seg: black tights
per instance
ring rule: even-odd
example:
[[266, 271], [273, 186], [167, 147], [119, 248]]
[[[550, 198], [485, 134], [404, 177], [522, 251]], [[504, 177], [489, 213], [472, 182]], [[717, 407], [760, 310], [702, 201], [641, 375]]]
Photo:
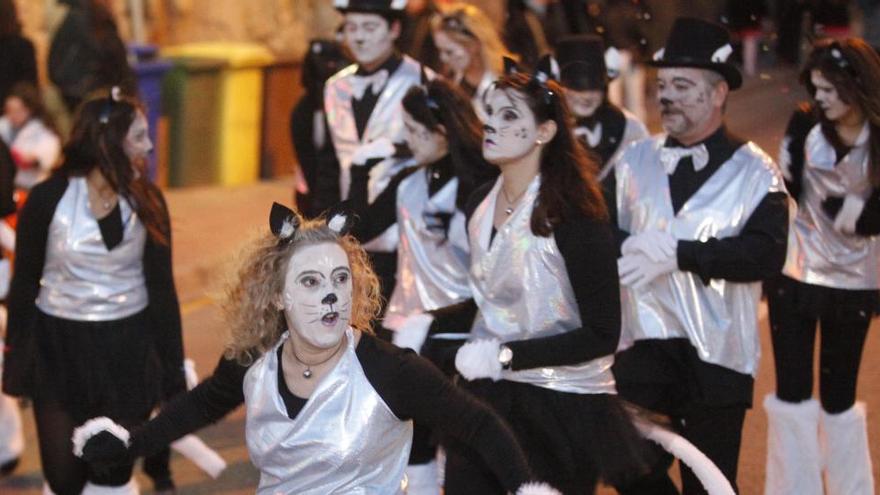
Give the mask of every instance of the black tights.
[[822, 407], [827, 413], [840, 413], [852, 407], [855, 401], [857, 380], [862, 352], [870, 323], [877, 306], [877, 290], [847, 290], [830, 288], [800, 283], [785, 276], [768, 284], [768, 300], [777, 387], [776, 396], [781, 400], [794, 403], [810, 399], [813, 389], [813, 360], [817, 321], [820, 328], [820, 365], [819, 382]]
[[[43, 474], [49, 486], [56, 495], [79, 495], [87, 481], [97, 485], [118, 486], [126, 484], [131, 477], [133, 465], [129, 464], [98, 472], [91, 469], [88, 464], [75, 456], [72, 451], [73, 447], [71, 439], [73, 430], [83, 422], [75, 418], [60, 405], [35, 402], [34, 413], [40, 451]], [[148, 418], [145, 414], [144, 417], [131, 420], [114, 420], [128, 429], [143, 423]]]

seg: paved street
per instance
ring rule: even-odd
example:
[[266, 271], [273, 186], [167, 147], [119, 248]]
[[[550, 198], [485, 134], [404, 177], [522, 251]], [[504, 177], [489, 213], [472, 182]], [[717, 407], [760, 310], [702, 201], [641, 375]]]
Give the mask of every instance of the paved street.
[[[290, 179], [236, 188], [203, 188], [168, 191], [174, 227], [175, 269], [182, 305], [187, 355], [196, 361], [198, 369], [202, 374], [209, 373], [220, 355], [225, 337], [223, 321], [216, 302], [222, 296], [223, 282], [229, 277], [240, 247], [253, 235], [266, 229], [269, 206], [273, 200], [289, 204], [291, 195]], [[796, 100], [802, 96], [791, 72], [773, 72], [748, 81], [743, 89], [733, 93], [728, 112], [729, 126], [734, 133], [752, 139], [774, 156], [787, 119]], [[173, 457], [173, 467], [180, 494], [238, 494], [253, 493], [258, 476], [248, 460], [243, 434], [243, 415], [240, 409], [224, 420], [198, 434], [227, 460], [229, 467], [217, 480], [212, 480], [179, 454]], [[756, 408], [747, 415], [740, 466], [739, 484], [743, 494], [760, 494], [763, 490], [765, 450], [766, 418], [760, 405], [763, 396], [775, 387], [765, 310], [762, 314], [762, 343], [764, 351], [755, 394]], [[867, 403], [875, 479], [880, 480], [880, 372], [880, 338], [876, 319], [867, 341], [858, 395]], [[0, 482], [0, 493], [20, 495], [39, 494], [42, 481], [30, 408], [25, 409], [28, 450], [15, 475]], [[147, 478], [137, 474], [142, 487], [151, 488]], [[656, 131], [656, 114], [650, 120]]]

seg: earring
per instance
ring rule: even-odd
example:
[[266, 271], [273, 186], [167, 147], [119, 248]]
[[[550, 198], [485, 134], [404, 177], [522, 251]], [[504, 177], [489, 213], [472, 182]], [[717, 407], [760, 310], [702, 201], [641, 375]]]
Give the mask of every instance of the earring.
[[541, 142], [540, 138], [539, 140], [536, 140], [536, 144], [539, 145], [539, 146], [544, 144], [542, 140]]

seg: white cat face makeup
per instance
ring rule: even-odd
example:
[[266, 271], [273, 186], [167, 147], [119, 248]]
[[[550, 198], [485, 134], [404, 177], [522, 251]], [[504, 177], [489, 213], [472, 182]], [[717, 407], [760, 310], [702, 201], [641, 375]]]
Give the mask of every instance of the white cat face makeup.
[[441, 29], [434, 33], [434, 41], [437, 48], [440, 60], [454, 75], [456, 80], [461, 78], [471, 63], [471, 55], [466, 47], [456, 41]]
[[343, 29], [343, 36], [347, 47], [358, 64], [369, 65], [380, 62], [391, 54], [394, 49], [394, 42], [399, 34], [399, 23], [389, 24], [387, 20], [378, 14], [351, 12], [346, 14]]
[[281, 302], [289, 328], [308, 344], [320, 349], [327, 349], [339, 344], [350, 322], [352, 302], [352, 273], [348, 258], [343, 248], [332, 241], [299, 247], [291, 258], [287, 270]]
[[586, 118], [591, 117], [602, 103], [604, 99], [604, 91], [598, 90], [590, 90], [580, 91], [568, 88], [564, 88], [564, 92], [568, 106], [572, 113], [577, 118]]
[[483, 148], [483, 157], [489, 162], [496, 165], [503, 165], [520, 159], [532, 152], [537, 145], [539, 129], [535, 120], [535, 116], [524, 100], [525, 96], [513, 90], [492, 89], [485, 101], [485, 118]]
[[692, 135], [699, 134], [709, 123], [713, 117], [715, 90], [707, 81], [702, 69], [673, 67], [659, 69], [657, 79], [657, 97], [661, 110], [661, 119], [663, 128], [670, 136], [683, 141]]
[[815, 69], [811, 71], [811, 83], [816, 88], [814, 98], [824, 114], [826, 118], [832, 121], [838, 121], [844, 118], [852, 111], [852, 107], [842, 100], [835, 86], [823, 75], [821, 71]]

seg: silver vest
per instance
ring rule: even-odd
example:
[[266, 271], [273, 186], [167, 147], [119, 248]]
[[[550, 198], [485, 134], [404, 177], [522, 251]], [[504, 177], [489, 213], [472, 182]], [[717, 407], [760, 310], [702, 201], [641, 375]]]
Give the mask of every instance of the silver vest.
[[880, 289], [880, 236], [845, 235], [832, 228], [834, 221], [820, 207], [824, 199], [830, 196], [844, 196], [850, 193], [867, 199], [872, 189], [869, 179], [870, 156], [869, 143], [870, 130], [865, 127], [850, 152], [837, 164], [835, 150], [822, 133], [820, 125], [816, 125], [809, 133], [805, 145], [805, 158], [802, 193], [794, 225], [789, 234], [787, 259], [783, 272], [788, 276], [806, 283], [842, 289]]
[[[563, 258], [552, 234], [548, 237], [535, 236], [530, 230], [530, 219], [540, 184], [540, 174], [532, 181], [517, 207], [490, 242], [496, 200], [502, 183], [501, 177], [475, 211], [468, 226], [471, 252], [470, 287], [479, 311], [471, 331], [472, 338], [494, 338], [504, 342], [541, 338], [569, 332], [582, 326], [580, 314]], [[564, 392], [586, 394], [601, 393], [617, 393], [612, 372], [613, 356], [609, 355], [576, 365], [549, 367], [503, 372], [503, 379]]]
[[84, 177], [71, 177], [66, 190], [56, 207], [48, 232], [45, 261], [36, 305], [44, 313], [61, 318], [80, 321], [108, 321], [121, 319], [139, 312], [149, 304], [143, 269], [143, 256], [147, 233], [145, 228], [127, 201], [120, 195], [119, 202], [123, 224], [123, 241], [109, 252], [104, 243], [98, 223], [88, 206], [88, 186]]
[[[400, 235], [396, 284], [387, 308], [383, 325], [395, 330], [407, 316], [447, 306], [470, 298], [467, 274], [469, 257], [464, 215], [457, 209], [455, 204], [458, 186], [458, 178], [450, 179], [434, 196], [428, 197], [428, 179], [426, 169], [420, 169], [403, 180], [397, 189], [397, 223]], [[444, 212], [453, 214], [447, 238], [442, 232], [427, 229], [423, 215], [433, 212]]]
[[622, 140], [614, 154], [608, 160], [598, 174], [598, 178], [601, 182], [613, 170], [614, 164], [622, 153], [631, 143], [649, 137], [648, 131], [645, 125], [634, 115], [625, 109], [621, 108], [626, 119], [626, 123]]
[[286, 332], [277, 345], [258, 360], [246, 373], [243, 386], [246, 408], [246, 440], [251, 460], [261, 473], [257, 494], [263, 495], [289, 494], [306, 495], [392, 495], [401, 493], [412, 439], [412, 422], [398, 419], [368, 381], [356, 355], [353, 330], [349, 329], [343, 355], [332, 370], [322, 379], [296, 418], [290, 419], [278, 388], [278, 369], [277, 348], [289, 338]]
[[[355, 63], [343, 69], [328, 80], [325, 87], [324, 107], [337, 158], [340, 166], [340, 197], [344, 199], [348, 197], [351, 179], [351, 159], [356, 149], [361, 145], [383, 137], [395, 142], [405, 142], [405, 130], [403, 126], [401, 101], [410, 87], [419, 84], [421, 79], [421, 64], [409, 57], [404, 55], [401, 64], [389, 77], [369, 118], [362, 137], [359, 139], [352, 104], [353, 95], [352, 82], [358, 67]], [[407, 166], [412, 165], [414, 161], [390, 158], [376, 165], [370, 170], [368, 185], [368, 201], [372, 202], [387, 186], [393, 176]], [[376, 238], [363, 245], [367, 251], [392, 252], [397, 248], [398, 233], [396, 223]]]
[[[620, 228], [634, 235], [654, 228], [671, 233], [676, 239], [705, 241], [710, 239], [737, 236], [768, 192], [785, 192], [781, 175], [770, 157], [752, 143], [741, 146], [687, 201], [677, 214], [673, 212], [667, 176], [658, 156], [666, 137], [661, 135], [640, 141], [627, 148], [616, 166], [618, 220]], [[623, 331], [620, 346], [627, 349], [634, 341], [646, 339], [688, 338], [702, 360], [755, 376], [759, 360], [758, 309], [761, 288], [760, 282], [738, 283], [715, 278], [706, 286], [694, 272], [675, 271], [656, 279], [640, 292], [621, 286]]]

